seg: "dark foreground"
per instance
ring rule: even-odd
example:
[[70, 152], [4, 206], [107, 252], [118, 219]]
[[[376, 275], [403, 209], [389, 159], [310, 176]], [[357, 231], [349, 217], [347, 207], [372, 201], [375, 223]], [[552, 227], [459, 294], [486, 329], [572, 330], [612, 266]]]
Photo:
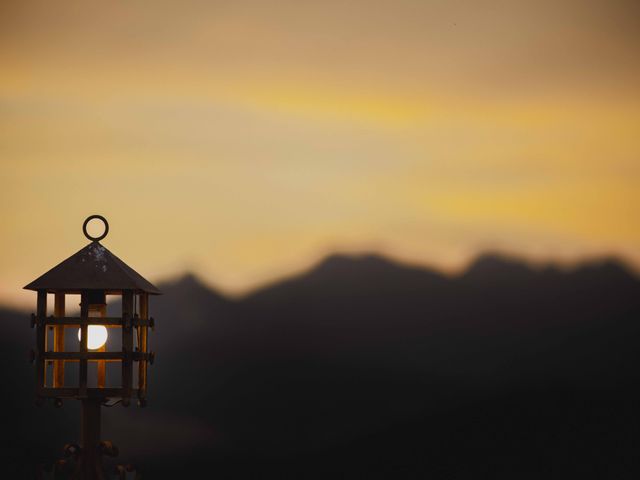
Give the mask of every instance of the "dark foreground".
[[[481, 258], [462, 275], [450, 279], [431, 271], [396, 265], [378, 257], [351, 258], [334, 256], [303, 275], [262, 290], [240, 301], [228, 301], [189, 276], [160, 288], [166, 293], [151, 305], [158, 325], [151, 341], [158, 358], [151, 371], [149, 408], [103, 408], [104, 436], [120, 446], [122, 462], [135, 462], [149, 479], [202, 478], [305, 478], [562, 479], [571, 478], [616, 479], [637, 478], [640, 472], [640, 282], [616, 261], [596, 262], [568, 272], [550, 268], [534, 270], [518, 262], [489, 256]], [[35, 464], [59, 458], [63, 444], [77, 440], [78, 406], [67, 402], [62, 409], [33, 406], [33, 373], [25, 355], [34, 340], [25, 315], [2, 310], [0, 317], [6, 332], [2, 337], [2, 452], [3, 478], [30, 478]]]

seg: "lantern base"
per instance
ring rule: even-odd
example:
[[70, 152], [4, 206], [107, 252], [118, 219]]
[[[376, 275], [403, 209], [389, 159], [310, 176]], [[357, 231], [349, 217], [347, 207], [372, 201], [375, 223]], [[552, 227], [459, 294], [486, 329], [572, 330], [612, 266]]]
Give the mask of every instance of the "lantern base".
[[81, 403], [81, 456], [80, 461], [83, 480], [103, 480], [101, 461], [99, 450], [101, 431], [101, 400], [97, 399], [83, 399]]
[[[112, 477], [108, 475], [104, 467], [103, 456], [115, 457], [119, 455], [119, 450], [111, 441], [100, 441], [101, 429], [101, 410], [102, 400], [95, 398], [81, 400], [81, 445], [67, 444], [64, 449], [65, 458], [57, 461], [53, 466], [54, 478], [65, 478], [69, 480], [104, 480]], [[134, 466], [130, 465], [117, 465], [114, 472], [121, 479], [125, 479], [127, 472], [136, 472], [136, 478], [139, 478], [139, 472]], [[42, 478], [41, 474], [38, 478]]]

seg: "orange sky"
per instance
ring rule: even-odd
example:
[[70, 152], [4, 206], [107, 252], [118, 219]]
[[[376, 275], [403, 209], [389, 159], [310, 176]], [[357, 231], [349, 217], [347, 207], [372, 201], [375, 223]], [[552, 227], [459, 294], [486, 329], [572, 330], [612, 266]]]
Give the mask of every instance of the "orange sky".
[[539, 259], [573, 260], [612, 252], [640, 264], [640, 5], [635, 1], [390, 1], [113, 2], [0, 2], [0, 303], [24, 305], [33, 298], [20, 287], [84, 245], [80, 227], [87, 214], [100, 213], [108, 217], [112, 230], [104, 244], [152, 281], [191, 269], [225, 291], [238, 293], [311, 264], [327, 252], [377, 250], [404, 260], [457, 269], [480, 249], [501, 249]]

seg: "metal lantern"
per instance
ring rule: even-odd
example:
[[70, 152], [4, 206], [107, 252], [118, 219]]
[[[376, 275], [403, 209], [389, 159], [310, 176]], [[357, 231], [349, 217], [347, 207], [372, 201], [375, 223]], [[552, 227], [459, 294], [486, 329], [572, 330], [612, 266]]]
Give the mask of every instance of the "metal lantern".
[[[92, 242], [23, 288], [37, 292], [37, 313], [31, 315], [31, 322], [37, 333], [36, 348], [32, 355], [36, 365], [36, 397], [39, 404], [46, 398], [52, 398], [59, 407], [64, 399], [76, 399], [82, 401], [82, 416], [81, 461], [83, 473], [80, 478], [102, 478], [98, 472], [100, 435], [100, 408], [101, 404], [121, 402], [126, 407], [134, 397], [140, 406], [146, 405], [148, 364], [153, 363], [154, 354], [149, 351], [148, 333], [155, 323], [149, 315], [149, 296], [161, 294], [158, 289], [103, 246], [100, 242], [109, 232], [108, 220], [98, 215], [91, 215], [83, 223], [83, 232]], [[122, 315], [117, 317], [106, 317], [106, 295], [121, 297]], [[66, 306], [66, 295], [81, 295], [79, 317], [68, 316]], [[104, 222], [104, 233], [98, 237], [91, 237], [87, 231], [88, 222], [95, 219]], [[52, 295], [54, 300], [53, 316], [47, 311], [47, 295]], [[119, 349], [109, 350], [109, 345], [120, 339]], [[65, 368], [77, 370], [77, 375], [65, 375]], [[119, 372], [118, 378], [106, 378], [108, 372]]]

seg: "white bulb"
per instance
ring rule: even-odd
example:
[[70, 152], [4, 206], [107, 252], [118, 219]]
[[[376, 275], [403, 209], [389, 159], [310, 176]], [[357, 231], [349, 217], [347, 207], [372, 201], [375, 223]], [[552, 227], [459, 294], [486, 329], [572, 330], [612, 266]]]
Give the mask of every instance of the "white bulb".
[[[88, 325], [88, 333], [87, 348], [90, 350], [96, 350], [102, 347], [106, 343], [108, 335], [106, 327], [101, 325]], [[78, 331], [78, 340], [82, 342], [81, 328]]]

